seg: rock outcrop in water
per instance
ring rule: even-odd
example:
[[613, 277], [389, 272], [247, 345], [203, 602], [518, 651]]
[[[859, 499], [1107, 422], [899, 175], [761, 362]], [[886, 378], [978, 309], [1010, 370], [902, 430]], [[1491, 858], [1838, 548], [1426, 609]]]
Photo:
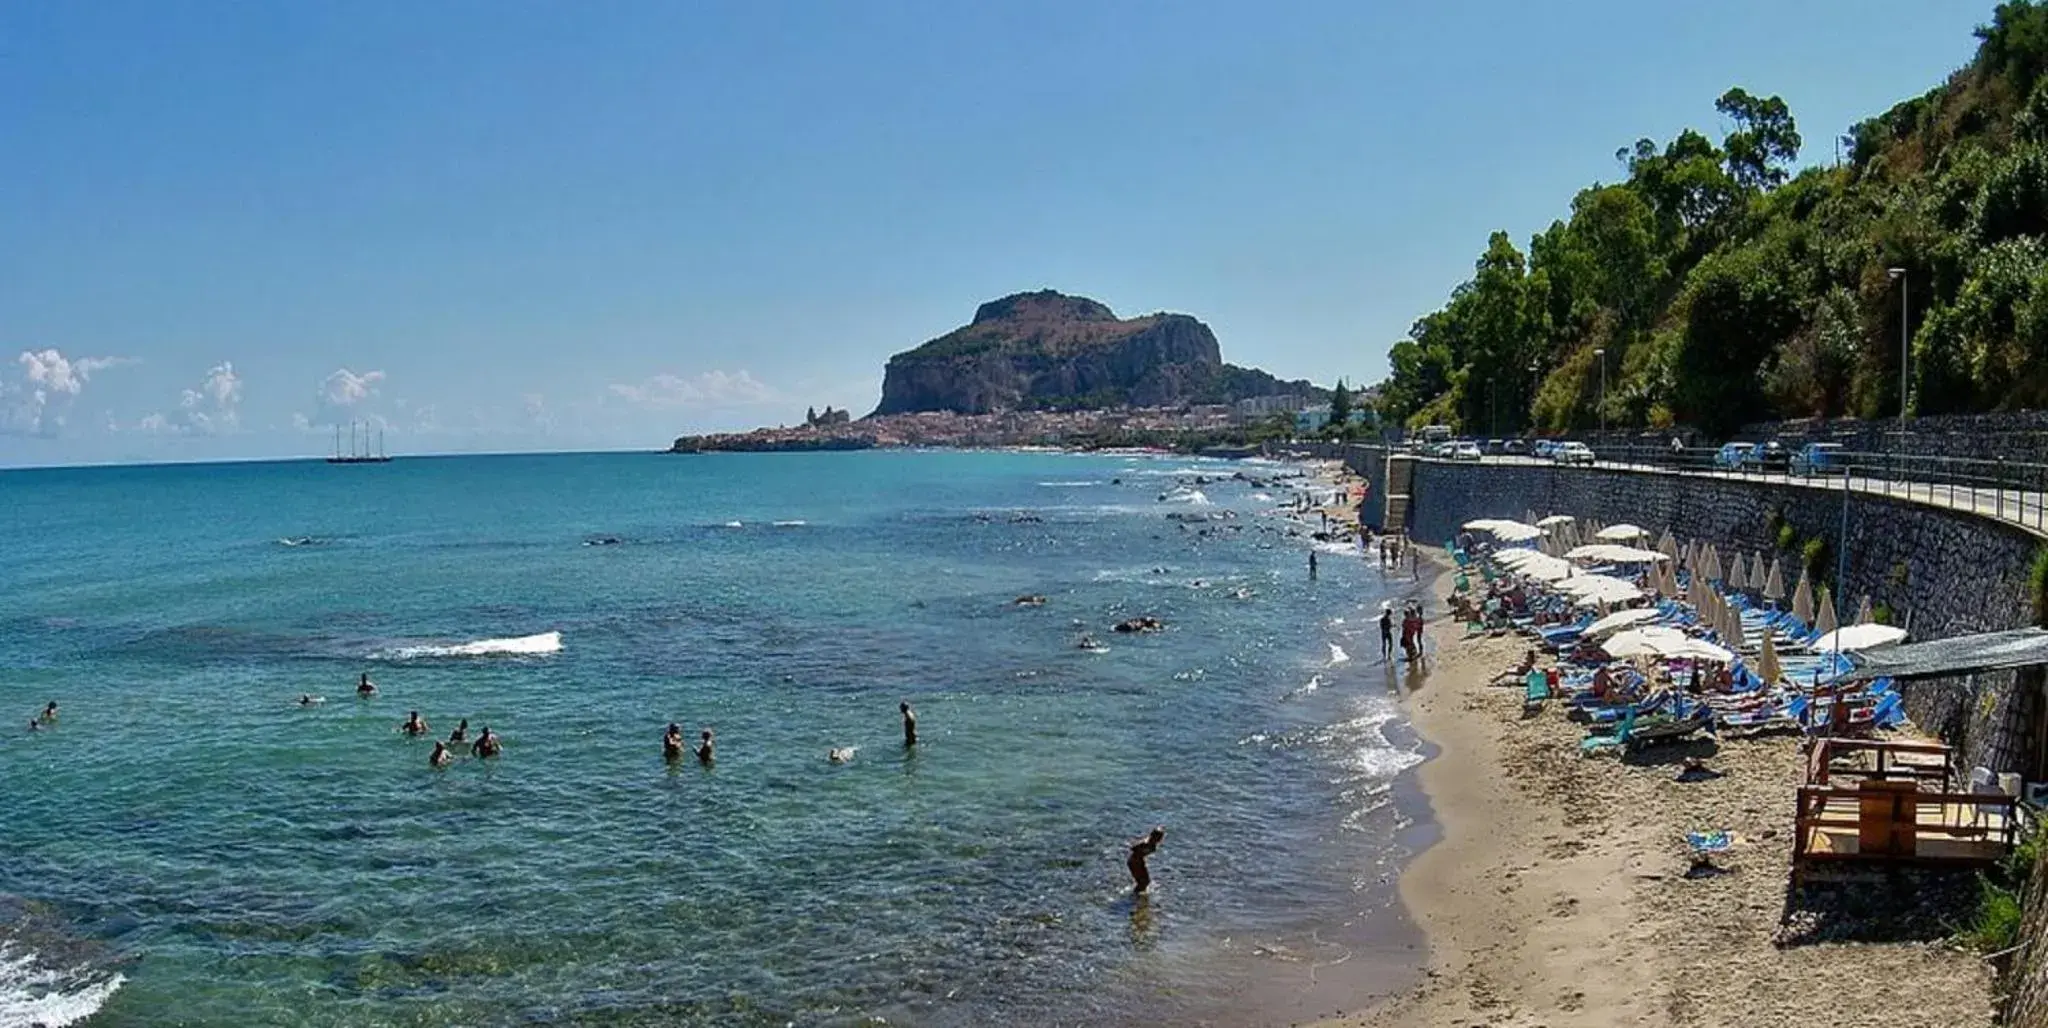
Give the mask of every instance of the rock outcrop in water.
[[1189, 315], [1163, 313], [1122, 320], [1099, 301], [1047, 291], [1016, 294], [982, 304], [969, 324], [891, 358], [886, 366], [882, 397], [875, 415], [936, 411], [976, 414], [1007, 410], [1070, 410], [1228, 402], [1247, 397], [1279, 394], [1320, 395], [1309, 382], [1283, 382], [1264, 372], [1223, 363], [1215, 335], [1206, 325]]

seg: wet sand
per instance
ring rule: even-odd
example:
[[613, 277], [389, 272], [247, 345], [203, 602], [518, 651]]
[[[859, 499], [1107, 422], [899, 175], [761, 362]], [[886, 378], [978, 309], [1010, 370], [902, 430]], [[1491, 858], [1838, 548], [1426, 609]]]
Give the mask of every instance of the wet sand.
[[[1441, 622], [1430, 628], [1437, 648], [1428, 681], [1408, 703], [1414, 727], [1440, 751], [1417, 775], [1444, 836], [1400, 875], [1400, 896], [1428, 939], [1428, 958], [1421, 984], [1369, 1011], [1324, 1022], [1336, 1026], [1536, 1028], [1583, 1025], [1708, 1026], [1795, 1025], [1975, 1028], [1993, 1025], [1992, 976], [1983, 961], [1922, 929], [1888, 932], [1907, 941], [1828, 941], [1887, 936], [1884, 927], [1800, 907], [1784, 929], [1794, 796], [1802, 761], [1797, 738], [1777, 737], [1659, 748], [1628, 760], [1578, 755], [1583, 729], [1552, 709], [1525, 721], [1519, 691], [1485, 684], [1527, 647], [1516, 637], [1463, 640], [1463, 626]], [[1737, 833], [1738, 847], [1714, 860], [1720, 872], [1692, 878], [1684, 832], [1724, 828]], [[1674, 774], [1686, 756], [1702, 756], [1723, 778], [1679, 783]], [[1876, 906], [1910, 905], [1893, 885]]]

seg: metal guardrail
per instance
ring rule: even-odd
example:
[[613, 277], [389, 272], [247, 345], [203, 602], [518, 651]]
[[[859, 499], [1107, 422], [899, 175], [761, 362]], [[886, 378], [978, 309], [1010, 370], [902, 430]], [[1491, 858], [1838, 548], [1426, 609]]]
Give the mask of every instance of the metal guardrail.
[[[1789, 484], [1906, 498], [1999, 519], [2048, 534], [2048, 464], [2013, 461], [1838, 450], [1830, 451], [1824, 464], [1808, 468], [1790, 449], [1782, 460], [1760, 463], [1746, 459], [1730, 463], [1721, 462], [1719, 448], [1610, 442], [1594, 447], [1594, 466], [1660, 470], [1740, 480]], [[1541, 457], [1487, 453], [1486, 462], [1551, 463]]]

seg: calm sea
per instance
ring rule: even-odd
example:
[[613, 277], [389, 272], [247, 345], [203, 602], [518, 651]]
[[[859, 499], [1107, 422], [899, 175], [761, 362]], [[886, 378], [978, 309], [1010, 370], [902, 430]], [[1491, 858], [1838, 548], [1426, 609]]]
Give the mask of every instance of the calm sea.
[[[1393, 584], [1366, 561], [1328, 551], [1310, 582], [1304, 540], [1270, 511], [1293, 496], [1278, 465], [1043, 454], [870, 453], [742, 456], [578, 455], [42, 470], [0, 473], [0, 1025], [1063, 1024], [1255, 1019], [1303, 1001], [1305, 984], [1413, 962], [1412, 940], [1385, 885], [1407, 853], [1414, 809], [1395, 779], [1417, 760], [1369, 622]], [[504, 738], [503, 757], [429, 769], [429, 743], [394, 731], [415, 708], [442, 738], [463, 718]], [[663, 764], [659, 736], [669, 721], [718, 732], [716, 767]], [[1168, 828], [1149, 902], [1131, 900], [1123, 847], [1156, 823]], [[920, 713], [922, 744], [904, 751], [896, 712], [905, 699]], [[1163, 634], [1116, 636], [1112, 623], [1142, 613], [1163, 619]], [[62, 709], [55, 728], [29, 733], [25, 723], [51, 699]], [[383, 691], [362, 702], [352, 685], [367, 670]], [[1099, 654], [1076, 647], [1084, 631], [1110, 645]]]

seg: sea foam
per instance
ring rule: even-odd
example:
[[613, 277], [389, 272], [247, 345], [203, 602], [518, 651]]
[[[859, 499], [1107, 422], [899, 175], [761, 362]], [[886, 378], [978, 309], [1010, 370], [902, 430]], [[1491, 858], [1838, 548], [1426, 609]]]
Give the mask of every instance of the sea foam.
[[56, 1028], [82, 1023], [96, 1013], [126, 980], [120, 975], [95, 973], [86, 968], [68, 971], [44, 967], [33, 954], [8, 943], [0, 943], [0, 1028], [30, 1028], [35, 1025]]
[[485, 639], [453, 644], [419, 644], [394, 647], [373, 655], [379, 659], [392, 660], [406, 660], [428, 658], [482, 657], [495, 656], [538, 656], [556, 653], [562, 649], [561, 631], [550, 631], [527, 636]]

